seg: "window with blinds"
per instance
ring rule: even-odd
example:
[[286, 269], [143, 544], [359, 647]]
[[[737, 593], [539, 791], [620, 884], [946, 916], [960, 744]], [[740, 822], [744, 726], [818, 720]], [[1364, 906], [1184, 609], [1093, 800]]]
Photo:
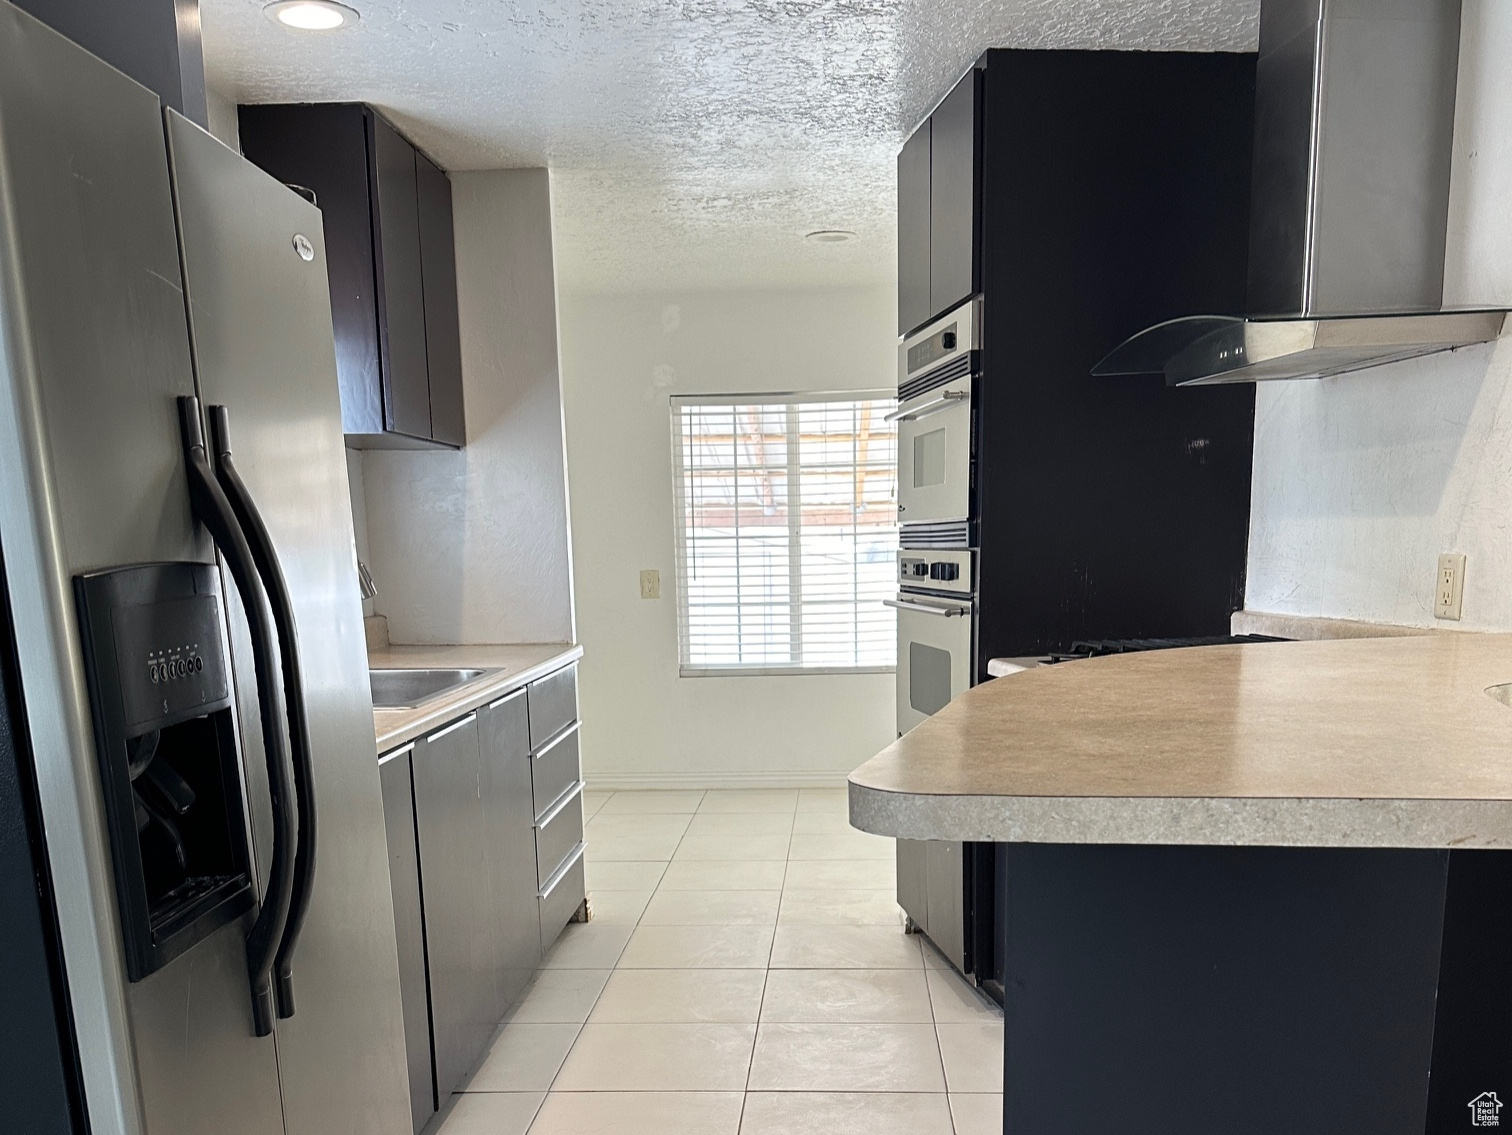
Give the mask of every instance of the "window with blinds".
[[863, 394], [710, 398], [678, 397], [672, 403], [677, 504], [677, 563], [681, 673], [686, 676], [739, 672], [786, 673], [888, 670], [897, 662], [895, 613], [882, 602], [895, 591], [897, 532], [897, 428], [884, 420], [897, 404], [889, 392]]

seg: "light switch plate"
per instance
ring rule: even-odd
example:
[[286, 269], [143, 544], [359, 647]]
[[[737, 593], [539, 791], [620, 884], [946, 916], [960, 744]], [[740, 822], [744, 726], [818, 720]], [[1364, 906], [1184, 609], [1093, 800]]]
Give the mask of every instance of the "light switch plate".
[[659, 599], [661, 595], [660, 572], [656, 569], [648, 569], [640, 571], [640, 599]]
[[1462, 554], [1446, 553], [1439, 556], [1435, 589], [1435, 605], [1434, 614], [1436, 618], [1459, 621], [1461, 617], [1466, 556]]

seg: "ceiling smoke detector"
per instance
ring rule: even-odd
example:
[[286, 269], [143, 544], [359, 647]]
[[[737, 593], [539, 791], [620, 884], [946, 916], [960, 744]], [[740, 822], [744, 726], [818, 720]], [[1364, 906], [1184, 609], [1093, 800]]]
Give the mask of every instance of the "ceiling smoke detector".
[[338, 29], [356, 23], [360, 17], [356, 10], [332, 0], [278, 0], [264, 7], [264, 13], [272, 20], [288, 28], [303, 31], [326, 31]]
[[813, 242], [830, 244], [847, 242], [855, 238], [856, 233], [850, 230], [832, 229], [823, 229], [809, 232], [805, 235], [805, 239]]

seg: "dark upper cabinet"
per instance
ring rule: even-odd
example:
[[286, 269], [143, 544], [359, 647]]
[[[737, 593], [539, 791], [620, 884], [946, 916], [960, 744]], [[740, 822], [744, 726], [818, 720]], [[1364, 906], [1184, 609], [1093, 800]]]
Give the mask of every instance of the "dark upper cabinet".
[[324, 218], [344, 429], [352, 446], [460, 446], [465, 440], [450, 179], [371, 108], [358, 103], [242, 106], [238, 117], [244, 155], [280, 180], [313, 196]]
[[931, 124], [927, 119], [910, 138], [898, 155], [898, 272], [899, 334], [903, 335], [929, 320], [931, 313], [930, 287], [931, 283]]
[[378, 279], [378, 310], [385, 375], [383, 387], [386, 428], [411, 437], [431, 438], [431, 419], [415, 149], [379, 116], [370, 118], [373, 179], [378, 224], [374, 249]]
[[980, 81], [977, 68], [963, 77], [929, 118], [911, 136], [898, 156], [898, 244], [899, 332], [902, 336], [924, 325], [980, 290], [978, 257], [980, 177], [978, 114]]
[[[466, 442], [461, 380], [462, 374], [451, 185], [446, 173], [416, 150], [417, 191], [426, 342], [429, 375], [431, 438], [459, 448]], [[456, 375], [456, 382], [438, 382], [436, 375]]]
[[961, 80], [931, 116], [930, 201], [930, 317], [941, 315], [978, 291], [976, 247], [978, 210], [977, 109], [978, 72], [974, 68]]

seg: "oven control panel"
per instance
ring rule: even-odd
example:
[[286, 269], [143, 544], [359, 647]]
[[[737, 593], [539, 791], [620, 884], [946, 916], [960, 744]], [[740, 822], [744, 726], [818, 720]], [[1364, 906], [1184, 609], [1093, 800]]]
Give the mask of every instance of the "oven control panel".
[[970, 594], [974, 591], [973, 558], [974, 553], [968, 550], [939, 550], [907, 549], [899, 552], [898, 581], [901, 589], [946, 592], [954, 594]]

